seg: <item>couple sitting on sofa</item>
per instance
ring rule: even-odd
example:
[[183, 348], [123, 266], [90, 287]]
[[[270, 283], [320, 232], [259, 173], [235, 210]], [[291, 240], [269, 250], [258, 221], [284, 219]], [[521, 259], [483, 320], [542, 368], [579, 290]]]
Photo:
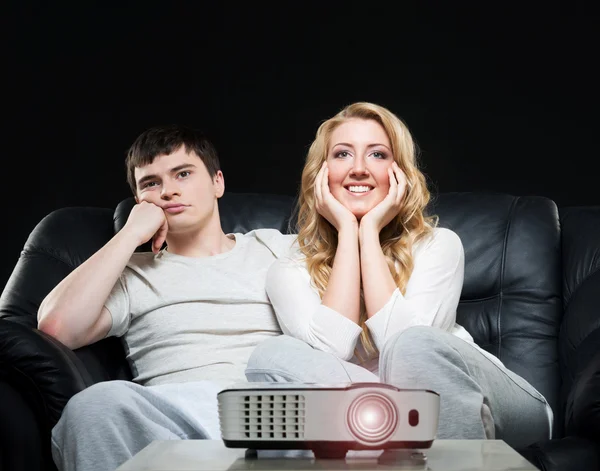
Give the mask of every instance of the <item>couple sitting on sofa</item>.
[[[424, 213], [430, 196], [424, 177], [417, 167], [415, 146], [406, 125], [389, 110], [370, 103], [354, 103], [322, 124], [309, 150], [302, 175], [295, 236], [264, 228], [247, 233], [224, 234], [217, 204], [225, 189], [216, 151], [206, 138], [192, 130], [175, 126], [149, 129], [136, 139], [127, 156], [127, 178], [137, 201], [122, 231], [54, 288], [39, 307], [39, 328], [74, 350], [109, 336], [123, 337], [135, 382], [113, 381], [97, 383], [72, 397], [52, 433], [52, 457], [60, 470], [113, 470], [154, 440], [220, 438], [216, 396], [219, 390], [242, 381], [305, 382], [336, 383], [380, 381], [402, 388], [427, 388], [440, 394], [439, 438], [471, 439], [500, 438], [516, 448], [551, 436], [552, 412], [542, 395], [492, 355], [476, 345], [469, 333], [455, 322], [463, 282], [464, 258], [462, 243], [454, 232], [437, 227], [435, 219]], [[151, 240], [152, 252], [135, 252], [139, 246]]]

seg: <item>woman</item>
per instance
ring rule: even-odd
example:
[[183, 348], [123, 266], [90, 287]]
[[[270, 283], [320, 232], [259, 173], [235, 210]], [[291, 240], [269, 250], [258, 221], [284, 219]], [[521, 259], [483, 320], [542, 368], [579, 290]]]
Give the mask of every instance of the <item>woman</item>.
[[298, 216], [298, 240], [289, 257], [276, 261], [270, 268], [267, 279], [267, 290], [284, 335], [268, 340], [257, 347], [250, 359], [246, 373], [250, 381], [308, 382], [326, 383], [379, 381], [403, 388], [432, 389], [440, 394], [440, 418], [438, 438], [467, 439], [499, 438], [517, 448], [551, 436], [552, 412], [543, 396], [522, 378], [505, 368], [498, 358], [477, 346], [468, 332], [456, 322], [456, 311], [462, 289], [464, 270], [464, 251], [459, 237], [450, 230], [437, 227], [435, 219], [423, 214], [430, 197], [424, 176], [417, 167], [415, 145], [405, 124], [389, 110], [371, 103], [356, 103], [347, 107], [320, 126], [308, 153], [302, 176]]

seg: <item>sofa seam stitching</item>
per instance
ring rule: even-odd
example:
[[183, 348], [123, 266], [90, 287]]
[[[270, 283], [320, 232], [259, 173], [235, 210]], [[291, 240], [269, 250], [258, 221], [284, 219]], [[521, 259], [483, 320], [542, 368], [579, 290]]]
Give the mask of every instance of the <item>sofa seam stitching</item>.
[[33, 248], [26, 248], [21, 251], [22, 256], [30, 256], [38, 254], [46, 256], [62, 263], [72, 269], [77, 267], [64, 259], [52, 253], [46, 249], [38, 247]]
[[510, 207], [506, 226], [503, 244], [502, 257], [500, 276], [500, 285], [498, 301], [497, 327], [498, 331], [498, 358], [501, 358], [502, 338], [501, 323], [501, 317], [503, 301], [503, 295], [507, 250], [508, 240], [511, 227], [512, 219], [514, 215], [515, 209], [520, 198], [517, 196], [513, 201]]

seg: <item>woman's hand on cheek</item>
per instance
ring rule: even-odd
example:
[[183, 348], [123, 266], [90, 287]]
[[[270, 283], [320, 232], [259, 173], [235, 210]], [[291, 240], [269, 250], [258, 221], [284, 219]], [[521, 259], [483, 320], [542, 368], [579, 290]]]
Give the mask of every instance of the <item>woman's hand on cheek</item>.
[[326, 219], [335, 227], [338, 232], [345, 228], [353, 225], [357, 228], [357, 220], [354, 214], [340, 203], [331, 193], [329, 187], [329, 172], [326, 161], [317, 175], [315, 182], [315, 207], [318, 213]]
[[400, 211], [406, 189], [407, 183], [406, 177], [395, 161], [388, 170], [390, 185], [387, 197], [361, 218], [361, 228], [367, 228], [375, 230], [378, 233], [397, 216]]

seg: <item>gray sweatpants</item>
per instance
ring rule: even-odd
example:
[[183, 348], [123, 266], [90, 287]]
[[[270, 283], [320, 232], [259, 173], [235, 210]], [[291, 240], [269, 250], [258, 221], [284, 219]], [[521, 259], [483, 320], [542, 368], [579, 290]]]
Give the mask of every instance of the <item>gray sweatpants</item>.
[[[285, 336], [274, 337], [259, 345], [251, 356], [246, 374], [249, 381], [308, 382], [326, 383], [370, 381], [391, 383], [399, 387], [431, 389], [441, 394], [441, 408], [438, 438], [502, 438], [511, 446], [516, 447], [551, 437], [551, 413], [544, 398], [524, 380], [515, 374], [497, 366], [472, 346], [450, 334], [431, 328], [413, 327], [389, 340], [380, 357], [380, 378], [358, 365], [342, 361], [330, 354], [316, 350], [299, 340]], [[124, 381], [111, 381], [95, 384], [72, 397], [52, 433], [52, 454], [59, 471], [112, 471], [155, 440], [220, 438], [217, 402], [218, 387], [207, 381], [147, 387]]]
[[552, 422], [552, 411], [543, 396], [523, 378], [505, 368], [501, 368], [466, 341], [442, 330], [430, 327], [412, 327], [391, 338], [380, 353], [379, 364], [379, 377], [359, 365], [341, 360], [333, 355], [313, 348], [302, 341], [288, 336], [275, 337], [260, 344], [251, 355], [246, 372], [247, 380], [255, 382], [303, 382], [326, 383], [355, 382], [383, 382], [402, 388], [420, 388], [433, 390], [440, 394], [439, 439], [501, 439], [514, 448], [529, 445], [537, 441], [551, 438]]
[[127, 381], [108, 381], [95, 384], [72, 397], [67, 404], [59, 421], [52, 431], [52, 453], [54, 461], [60, 471], [112, 471], [155, 440], [202, 439], [220, 439], [217, 401], [218, 385], [207, 381], [151, 386], [143, 386]]

